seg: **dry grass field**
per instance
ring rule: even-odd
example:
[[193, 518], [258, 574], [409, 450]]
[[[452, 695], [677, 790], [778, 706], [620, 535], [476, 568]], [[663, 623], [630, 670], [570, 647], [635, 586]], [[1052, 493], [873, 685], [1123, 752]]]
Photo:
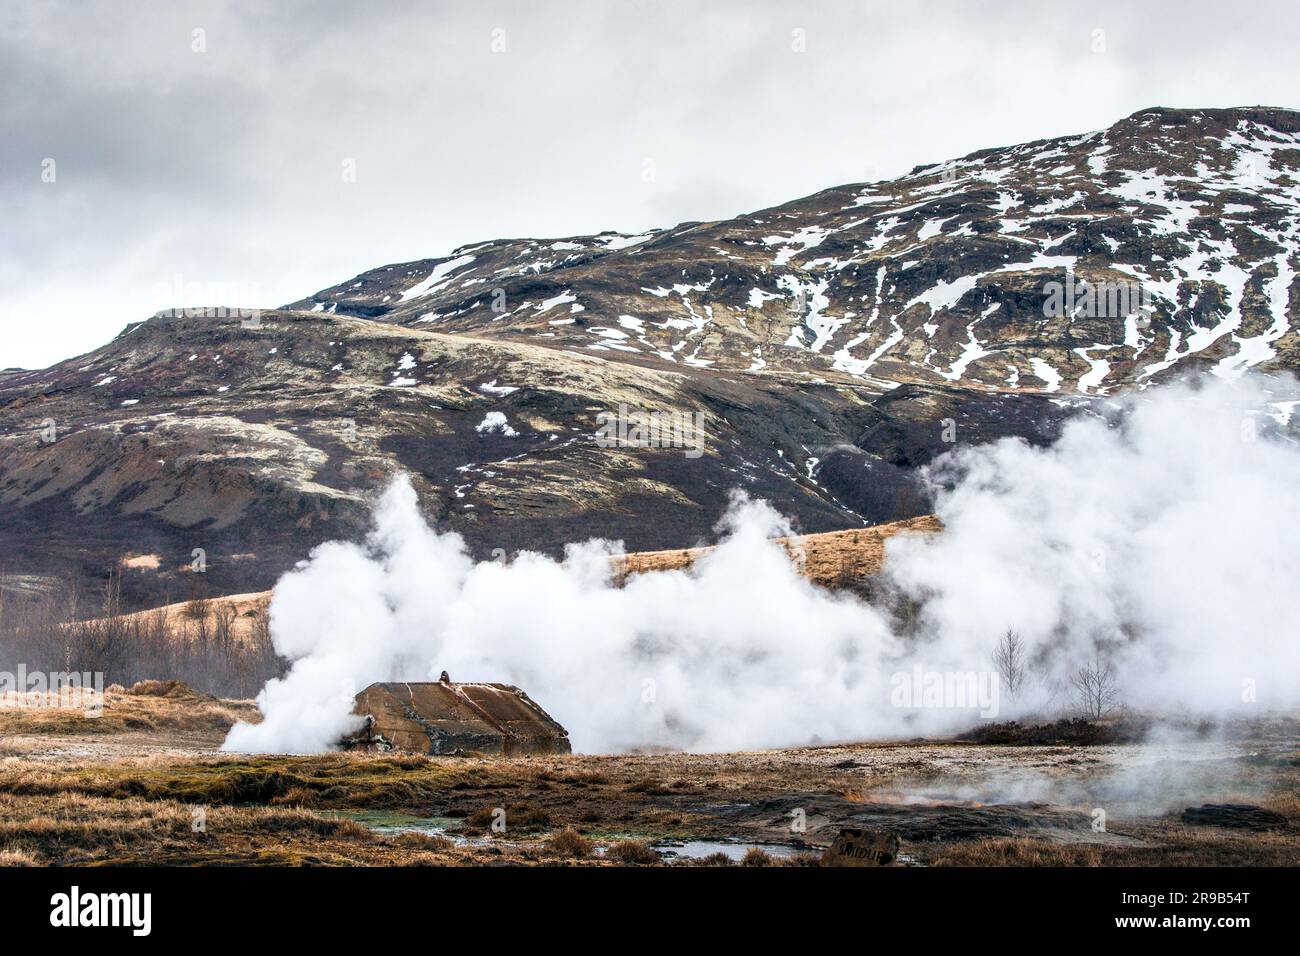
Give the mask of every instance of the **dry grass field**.
[[[1231, 734], [1149, 744], [1034, 746], [941, 741], [862, 744], [730, 754], [664, 754], [512, 758], [393, 755], [250, 756], [218, 753], [229, 722], [253, 713], [250, 702], [216, 701], [172, 684], [109, 693], [102, 718], [64, 714], [61, 723], [46, 725], [22, 710], [0, 709], [0, 864], [139, 864], [484, 865], [813, 865], [842, 826], [868, 827], [898, 833], [907, 865], [1146, 865], [1231, 864], [1292, 865], [1300, 861], [1300, 759], [1293, 721], [1271, 724], [1254, 736], [1239, 726]], [[1187, 823], [1181, 811], [1208, 803], [1249, 803], [1276, 813], [1280, 822], [1259, 830]], [[1104, 829], [1094, 827], [1098, 808], [1107, 813]]]
[[179, 681], [142, 681], [129, 688], [114, 686], [105, 689], [102, 695], [92, 694], [74, 699], [66, 692], [56, 706], [34, 694], [0, 694], [0, 725], [6, 734], [30, 738], [45, 735], [115, 735], [127, 732], [164, 734], [182, 732], [204, 732], [223, 735], [237, 720], [260, 721], [260, 714], [252, 701], [222, 700], [197, 692]]
[[[572, 755], [519, 758], [343, 753], [312, 756], [224, 755], [219, 748], [234, 721], [260, 719], [253, 701], [218, 699], [176, 681], [142, 681], [129, 688], [107, 687], [93, 716], [75, 707], [38, 707], [14, 694], [0, 699], [0, 865], [129, 864], [400, 865], [815, 865], [842, 828], [888, 831], [900, 837], [902, 864], [920, 866], [1296, 865], [1300, 858], [1300, 723], [1290, 714], [1221, 726], [1194, 725], [1156, 728], [1133, 715], [1100, 724], [1079, 720], [1024, 726], [1005, 723], [954, 739], [864, 743], [727, 754]], [[877, 528], [817, 535], [783, 542], [804, 574], [828, 587], [866, 578], [880, 569], [889, 536], [940, 531], [936, 518], [919, 518]], [[195, 630], [265, 642], [266, 594], [251, 594], [146, 612], [139, 628], [193, 641]], [[703, 551], [689, 549], [628, 555], [616, 570], [622, 574], [688, 567]], [[1255, 806], [1239, 819], [1198, 810], [1209, 803]]]

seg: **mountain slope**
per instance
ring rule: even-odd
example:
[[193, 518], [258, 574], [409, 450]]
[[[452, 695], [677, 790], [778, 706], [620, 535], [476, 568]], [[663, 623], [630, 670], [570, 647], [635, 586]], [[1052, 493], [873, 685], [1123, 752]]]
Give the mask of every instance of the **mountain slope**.
[[[986, 151], [886, 183], [839, 187], [757, 214], [628, 237], [612, 233], [557, 241], [505, 240], [471, 246], [445, 257], [377, 269], [249, 322], [221, 313], [160, 315], [132, 326], [99, 350], [41, 371], [8, 371], [0, 380], [0, 585], [29, 591], [34, 580], [68, 577], [95, 591], [124, 554], [141, 556], [123, 574], [129, 604], [264, 589], [319, 541], [363, 535], [370, 494], [396, 469], [411, 472], [426, 511], [483, 557], [529, 548], [558, 553], [564, 542], [596, 535], [620, 539], [635, 551], [687, 547], [708, 539], [734, 487], [770, 500], [808, 534], [922, 515], [931, 507], [916, 470], [955, 445], [1011, 436], [1050, 442], [1068, 415], [1088, 412], [1098, 396], [1203, 368], [1226, 374], [1297, 367], [1300, 114], [1258, 110], [1144, 111], [1103, 132]], [[699, 449], [596, 440], [600, 415], [620, 409], [697, 417], [704, 434]], [[1087, 279], [1097, 288], [1138, 279], [1151, 309], [1130, 315], [1076, 294]], [[1070, 288], [1071, 300], [1053, 313], [1053, 281]]]
[[[983, 151], [888, 182], [838, 187], [788, 204], [724, 222], [691, 224], [634, 237], [606, 234], [555, 241], [513, 240], [466, 246], [447, 257], [379, 268], [291, 305], [447, 331], [527, 337], [573, 348], [684, 365], [742, 369], [840, 370], [860, 379], [1096, 393], [1151, 382], [1200, 366], [1231, 375], [1249, 367], [1296, 368], [1300, 300], [1295, 283], [1300, 226], [1300, 114], [1283, 109], [1144, 110], [1101, 132]], [[1066, 282], [1068, 269], [1078, 281], [1132, 283], [1149, 297], [1149, 317], [1085, 306], [1046, 315], [1050, 282]]]
[[[529, 548], [557, 553], [567, 541], [598, 535], [623, 540], [634, 550], [689, 545], [708, 537], [734, 487], [774, 501], [805, 531], [825, 531], [922, 513], [929, 505], [908, 468], [925, 448], [893, 446], [929, 416], [954, 414], [992, 436], [1060, 419], [1061, 408], [1027, 395], [1019, 426], [957, 392], [887, 392], [825, 381], [692, 369], [656, 370], [514, 341], [488, 341], [337, 316], [272, 311], [252, 330], [235, 319], [157, 316], [101, 349], [0, 390], [0, 542], [7, 571], [102, 579], [122, 555], [157, 555], [157, 567], [126, 573], [127, 589], [142, 603], [200, 593], [229, 593], [264, 588], [320, 540], [361, 537], [368, 524], [368, 495], [398, 468], [411, 472], [426, 508], [443, 526], [461, 532], [478, 557]], [[673, 447], [602, 447], [593, 440], [595, 415], [620, 404], [635, 408], [700, 410], [705, 436], [701, 455]], [[190, 574], [196, 549], [202, 549], [203, 578]], [[942, 447], [938, 421], [928, 431], [934, 450]], [[890, 450], [872, 455], [853, 441]]]

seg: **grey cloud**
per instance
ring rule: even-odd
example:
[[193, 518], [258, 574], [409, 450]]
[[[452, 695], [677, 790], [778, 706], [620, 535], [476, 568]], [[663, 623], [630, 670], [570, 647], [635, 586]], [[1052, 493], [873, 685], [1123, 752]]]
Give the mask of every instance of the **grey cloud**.
[[[240, 282], [260, 288], [267, 305], [292, 300], [377, 264], [444, 254], [455, 245], [503, 236], [560, 236], [611, 228], [629, 231], [756, 210], [837, 184], [882, 177], [979, 148], [1098, 128], [1142, 107], [1300, 103], [1300, 78], [1291, 67], [1293, 3], [1260, 1], [1227, 17], [1211, 2], [1092, 3], [830, 2], [485, 2], [395, 3], [65, 2], [0, 9], [0, 216], [0, 365], [41, 365], [100, 344], [124, 325], [164, 305], [153, 290], [179, 273], [195, 280]], [[58, 160], [58, 183], [40, 182], [40, 161]], [[191, 30], [206, 30], [207, 53], [191, 52]], [[345, 158], [357, 162], [357, 183], [341, 182]], [[505, 29], [506, 53], [489, 48], [494, 28]], [[790, 49], [795, 29], [806, 30], [807, 53]], [[1093, 30], [1105, 30], [1106, 53], [1092, 52]], [[646, 158], [656, 161], [656, 183], [641, 179]]]

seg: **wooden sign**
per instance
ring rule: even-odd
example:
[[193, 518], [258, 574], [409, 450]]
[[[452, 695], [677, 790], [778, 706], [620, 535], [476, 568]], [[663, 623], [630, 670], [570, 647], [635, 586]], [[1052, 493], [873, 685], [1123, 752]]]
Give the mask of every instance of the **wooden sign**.
[[898, 837], [890, 832], [846, 828], [841, 830], [832, 844], [824, 853], [821, 861], [823, 866], [889, 866], [896, 861], [900, 845]]

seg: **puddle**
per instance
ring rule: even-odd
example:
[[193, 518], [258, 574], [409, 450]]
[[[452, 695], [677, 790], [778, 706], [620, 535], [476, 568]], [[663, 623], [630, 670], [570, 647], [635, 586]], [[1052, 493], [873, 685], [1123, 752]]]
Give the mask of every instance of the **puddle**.
[[[507, 845], [502, 840], [483, 836], [466, 836], [452, 831], [463, 822], [457, 818], [416, 816], [386, 811], [336, 811], [335, 816], [353, 819], [380, 835], [396, 835], [409, 832], [445, 837], [459, 846]], [[690, 840], [665, 839], [652, 841], [649, 845], [666, 861], [699, 860], [719, 852], [738, 864], [751, 848], [761, 850], [775, 858], [788, 859], [801, 852], [821, 853], [818, 847], [786, 844], [742, 842], [723, 839], [715, 840]], [[622, 839], [645, 839], [644, 835], [604, 833], [600, 835], [589, 834], [589, 838], [615, 841]], [[593, 848], [595, 856], [604, 856], [608, 846], [597, 846]]]
[[745, 843], [720, 840], [690, 840], [686, 841], [657, 841], [651, 845], [664, 859], [690, 859], [697, 860], [719, 853], [723, 854], [734, 862], [740, 862], [750, 849], [760, 849], [775, 858], [789, 858], [804, 850], [804, 848], [780, 844]]
[[453, 827], [459, 826], [463, 821], [448, 817], [423, 817], [385, 811], [337, 811], [336, 816], [352, 819], [381, 835], [395, 835], [411, 832], [444, 837], [454, 842], [457, 846], [488, 845], [494, 842], [490, 837], [469, 837], [449, 831]]

